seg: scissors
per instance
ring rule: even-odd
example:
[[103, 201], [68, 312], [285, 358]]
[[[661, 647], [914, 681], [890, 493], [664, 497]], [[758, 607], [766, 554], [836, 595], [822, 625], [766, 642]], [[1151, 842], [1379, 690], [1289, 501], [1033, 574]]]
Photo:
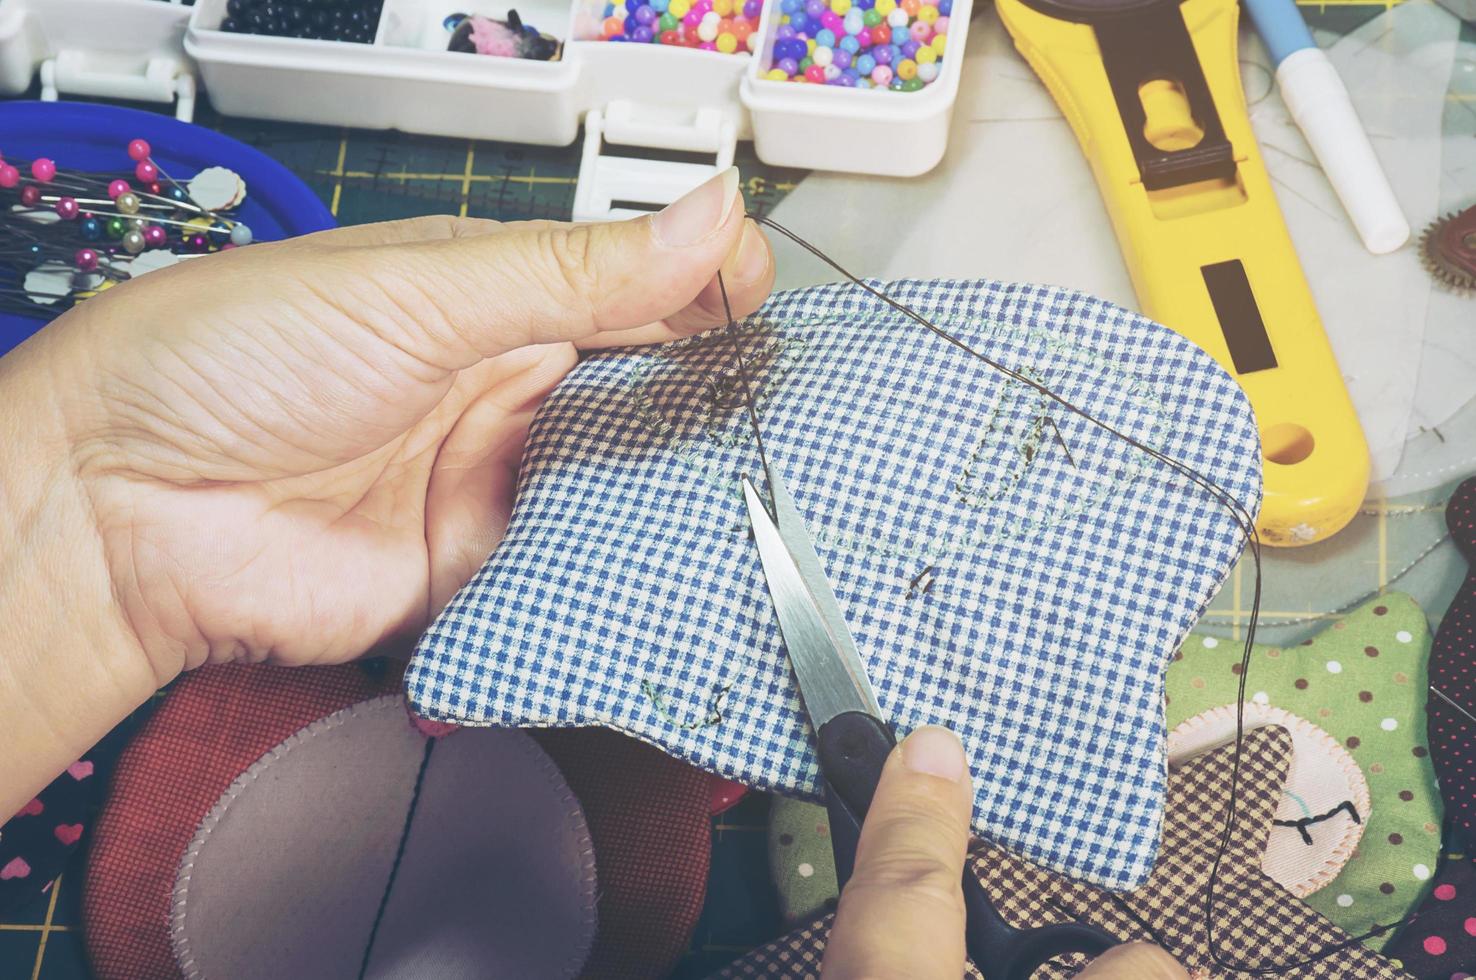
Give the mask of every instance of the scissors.
[[[801, 517], [777, 471], [765, 465], [774, 511], [772, 517], [747, 475], [740, 482], [780, 628], [814, 735], [827, 804], [838, 883], [843, 888], [852, 874], [860, 831], [888, 756], [897, 742], [883, 717], [851, 635]], [[1022, 930], [1005, 923], [977, 877], [965, 869], [962, 882], [967, 914], [966, 947], [970, 958], [987, 980], [1026, 980], [1039, 965], [1063, 953], [1076, 952], [1097, 955], [1120, 941], [1089, 923], [1069, 922]]]

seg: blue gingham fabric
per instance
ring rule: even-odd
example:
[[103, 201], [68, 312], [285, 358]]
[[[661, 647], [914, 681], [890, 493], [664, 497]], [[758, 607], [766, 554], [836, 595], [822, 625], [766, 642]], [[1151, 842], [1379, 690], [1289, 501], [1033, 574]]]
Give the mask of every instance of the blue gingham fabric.
[[[948, 344], [851, 284], [785, 292], [739, 326], [767, 450], [805, 517], [885, 713], [901, 735], [927, 722], [949, 725], [964, 739], [977, 783], [975, 829], [988, 838], [1050, 868], [1112, 888], [1132, 888], [1147, 878], [1157, 851], [1165, 786], [1163, 668], [1242, 550], [1236, 523], [1221, 503], [1150, 457]], [[762, 789], [817, 798], [817, 761], [746, 518], [737, 477], [761, 471], [732, 357], [733, 334], [722, 330], [664, 345], [596, 354], [581, 363], [551, 395], [532, 424], [513, 520], [502, 545], [424, 634], [406, 678], [410, 701], [422, 716], [466, 725], [615, 727], [711, 771]], [[1118, 429], [1204, 473], [1255, 514], [1260, 498], [1260, 445], [1248, 400], [1210, 357], [1168, 329], [1100, 300], [1059, 288], [978, 281], [907, 281], [877, 286], [967, 342]]]

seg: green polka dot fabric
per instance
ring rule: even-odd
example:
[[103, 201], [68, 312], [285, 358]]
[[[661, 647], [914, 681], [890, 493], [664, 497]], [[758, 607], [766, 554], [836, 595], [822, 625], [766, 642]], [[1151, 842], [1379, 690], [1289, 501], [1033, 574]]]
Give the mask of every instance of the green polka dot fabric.
[[837, 898], [838, 886], [826, 809], [819, 805], [784, 797], [775, 797], [771, 804], [768, 841], [771, 879], [775, 882], [781, 914], [787, 924], [798, 924], [834, 908]]
[[[1432, 641], [1424, 612], [1406, 595], [1391, 592], [1370, 601], [1295, 647], [1255, 646], [1245, 687], [1248, 706], [1282, 709], [1330, 737], [1356, 762], [1367, 785], [1367, 802], [1360, 813], [1354, 800], [1317, 800], [1313, 805], [1286, 794], [1277, 812], [1278, 832], [1298, 835], [1308, 848], [1323, 848], [1337, 865], [1311, 884], [1317, 890], [1303, 896], [1309, 905], [1355, 936], [1407, 916], [1423, 898], [1439, 858], [1442, 809], [1426, 742], [1427, 661]], [[1243, 643], [1192, 633], [1175, 655], [1167, 676], [1167, 721], [1175, 731], [1205, 724], [1218, 709], [1236, 702]], [[1306, 886], [1302, 871], [1268, 864], [1263, 869], [1275, 880], [1296, 876]], [[1293, 760], [1308, 766], [1327, 765], [1322, 757]], [[1390, 941], [1387, 935], [1368, 940], [1370, 947], [1381, 948]], [[1254, 709], [1247, 712], [1247, 724], [1255, 724], [1251, 716], [1268, 712]], [[1349, 850], [1338, 847], [1338, 839], [1357, 843]]]

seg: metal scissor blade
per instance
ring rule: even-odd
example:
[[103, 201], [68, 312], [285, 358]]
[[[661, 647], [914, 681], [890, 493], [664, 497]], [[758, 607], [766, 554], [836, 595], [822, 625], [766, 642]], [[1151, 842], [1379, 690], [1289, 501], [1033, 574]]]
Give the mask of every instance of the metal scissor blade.
[[799, 514], [780, 479], [770, 471], [770, 482], [778, 524], [770, 515], [749, 478], [741, 478], [744, 495], [779, 624], [813, 730], [817, 731], [829, 720], [847, 711], [862, 711], [881, 719], [881, 713], [852, 637]]

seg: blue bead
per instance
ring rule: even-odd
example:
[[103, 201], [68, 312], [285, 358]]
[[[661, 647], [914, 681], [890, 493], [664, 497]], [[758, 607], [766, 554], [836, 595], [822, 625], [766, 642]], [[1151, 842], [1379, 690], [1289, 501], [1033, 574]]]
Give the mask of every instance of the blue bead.
[[781, 11], [785, 14], [792, 15], [801, 10], [803, 6], [801, 0], [782, 0], [781, 7]]
[[854, 54], [859, 50], [860, 44], [858, 38], [853, 35], [849, 35], [839, 40], [839, 48], [850, 54]]
[[27, 248], [27, 252], [31, 255], [37, 257], [41, 256], [43, 251], [42, 245], [39, 243], [32, 243]]
[[865, 78], [860, 78], [856, 83], [856, 87], [859, 89], [871, 89], [873, 86], [869, 79]]
[[648, 0], [649, 5], [659, 14], [667, 11], [669, 7], [669, 0]]
[[625, 33], [628, 35], [633, 35], [636, 29], [641, 25], [633, 13], [626, 17], [624, 23]]
[[939, 0], [938, 4], [937, 4], [940, 15], [947, 16], [951, 16], [952, 6], [951, 0]]
[[796, 12], [790, 16], [790, 24], [794, 29], [796, 33], [807, 33], [810, 23], [808, 17], [802, 12]]
[[828, 29], [823, 28], [814, 35], [817, 46], [830, 48], [834, 48], [836, 44], [836, 38], [834, 33]]
[[628, 38], [624, 35], [616, 34], [605, 39], [609, 42], [627, 42]]
[[783, 70], [791, 76], [797, 74], [799, 70], [797, 59], [791, 58], [784, 58], [776, 61], [775, 66]]
[[83, 219], [80, 223], [80, 232], [82, 237], [86, 240], [93, 241], [98, 240], [101, 236], [103, 231], [101, 222], [96, 217], [89, 217]]
[[854, 62], [854, 68], [860, 75], [869, 76], [876, 66], [876, 61], [869, 53], [859, 55]]
[[174, 200], [183, 202], [187, 199], [187, 195], [182, 187], [171, 185], [166, 194]]

